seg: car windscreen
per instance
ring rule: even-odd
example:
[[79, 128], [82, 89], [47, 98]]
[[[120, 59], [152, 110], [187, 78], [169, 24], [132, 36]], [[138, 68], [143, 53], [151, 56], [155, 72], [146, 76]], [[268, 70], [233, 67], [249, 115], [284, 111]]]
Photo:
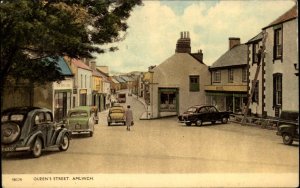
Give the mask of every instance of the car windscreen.
[[75, 112], [70, 112], [69, 117], [88, 117], [88, 113], [85, 111], [73, 111]]
[[187, 112], [196, 112], [197, 110], [197, 108], [196, 107], [192, 107], [188, 109]]

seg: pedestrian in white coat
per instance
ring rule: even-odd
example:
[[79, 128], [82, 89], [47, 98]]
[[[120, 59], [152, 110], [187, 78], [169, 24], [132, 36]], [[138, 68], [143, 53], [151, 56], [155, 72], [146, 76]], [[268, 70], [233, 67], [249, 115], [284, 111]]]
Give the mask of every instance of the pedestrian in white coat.
[[130, 131], [130, 126], [133, 125], [133, 113], [131, 109], [130, 110], [130, 105], [128, 105], [126, 111], [125, 110], [125, 115], [126, 121], [127, 131]]

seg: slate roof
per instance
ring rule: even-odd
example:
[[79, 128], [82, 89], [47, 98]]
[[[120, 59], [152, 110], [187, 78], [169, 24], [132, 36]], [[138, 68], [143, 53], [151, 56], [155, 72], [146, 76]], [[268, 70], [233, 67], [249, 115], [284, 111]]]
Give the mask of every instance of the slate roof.
[[211, 68], [215, 68], [228, 67], [242, 65], [247, 65], [247, 46], [246, 44], [243, 44], [236, 46], [229, 50], [224, 54], [209, 67]]
[[262, 40], [263, 36], [263, 34], [261, 31], [260, 33], [248, 41], [246, 44], [252, 43], [257, 41]]
[[294, 19], [298, 17], [297, 5], [294, 6], [289, 10], [275, 20], [267, 26], [262, 29], [265, 29], [281, 23]]
[[112, 77], [111, 80], [112, 82], [117, 84], [118, 83], [119, 83], [116, 79]]
[[82, 60], [76, 59], [72, 59], [72, 62], [76, 67], [81, 68], [86, 70], [90, 70], [91, 72], [91, 68], [81, 61]]
[[128, 76], [123, 75], [121, 76], [120, 77], [127, 82], [131, 82], [135, 80], [134, 79]]
[[120, 77], [119, 76], [117, 77], [113, 77], [120, 83], [125, 83], [126, 81]]
[[100, 77], [104, 77], [96, 70], [92, 70], [92, 75], [95, 76]]
[[54, 59], [54, 58], [49, 57], [47, 58], [49, 61], [56, 62], [57, 65], [60, 69], [61, 74], [64, 76], [73, 76], [73, 74], [68, 65], [64, 59], [63, 57], [58, 57], [58, 59]]

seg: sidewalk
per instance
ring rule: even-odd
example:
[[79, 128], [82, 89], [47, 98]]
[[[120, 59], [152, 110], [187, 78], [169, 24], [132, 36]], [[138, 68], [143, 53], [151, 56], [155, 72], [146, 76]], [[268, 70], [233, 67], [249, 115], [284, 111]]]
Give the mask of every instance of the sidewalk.
[[136, 98], [136, 99], [144, 105], [144, 110], [145, 110], [142, 114], [140, 118], [140, 120], [149, 120], [150, 118], [149, 119], [147, 115], [148, 113], [147, 108], [147, 104], [146, 104], [144, 99], [139, 97], [136, 95], [132, 94], [132, 97]]

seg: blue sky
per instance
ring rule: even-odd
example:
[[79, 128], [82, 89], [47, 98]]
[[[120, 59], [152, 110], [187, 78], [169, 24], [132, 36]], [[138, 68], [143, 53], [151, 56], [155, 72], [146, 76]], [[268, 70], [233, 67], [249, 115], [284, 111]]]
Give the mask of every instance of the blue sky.
[[[126, 39], [113, 45], [118, 46], [119, 50], [115, 52], [110, 52], [98, 55], [96, 61], [98, 65], [104, 65], [109, 66], [111, 73], [118, 72], [125, 73], [133, 71], [147, 71], [147, 68], [152, 65], [158, 65], [175, 53], [175, 49], [176, 43], [182, 31], [190, 31], [192, 53], [202, 49], [204, 56], [204, 63], [210, 65], [228, 50], [228, 37], [237, 37], [241, 38], [241, 43], [245, 43], [260, 32], [262, 28], [270, 23], [295, 5], [295, 1], [264, 0], [238, 1], [199, 1], [195, 0], [191, 1], [149, 1], [143, 1], [144, 5], [135, 8], [132, 13], [128, 21], [129, 28], [127, 32]], [[103, 47], [110, 47], [110, 44]]]

